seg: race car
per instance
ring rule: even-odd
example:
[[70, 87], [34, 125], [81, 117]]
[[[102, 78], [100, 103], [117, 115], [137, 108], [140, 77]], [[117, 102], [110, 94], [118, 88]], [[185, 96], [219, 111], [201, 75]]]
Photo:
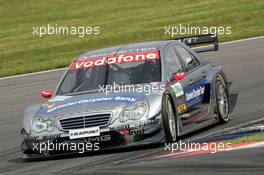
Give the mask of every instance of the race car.
[[[54, 92], [44, 90], [41, 95], [48, 100], [42, 104], [36, 104], [28, 107], [24, 113], [23, 128], [21, 132], [23, 139], [21, 146], [22, 152], [22, 158], [26, 160], [79, 152], [85, 152], [166, 142], [171, 143], [177, 141], [178, 137], [216, 123], [225, 123], [230, 120], [229, 109], [229, 91], [227, 78], [220, 66], [215, 66], [204, 60], [198, 53], [208, 51], [218, 51], [217, 37], [211, 34], [161, 41], [146, 42], [119, 46], [87, 52], [75, 58], [63, 76]], [[187, 45], [204, 45], [193, 49]]]

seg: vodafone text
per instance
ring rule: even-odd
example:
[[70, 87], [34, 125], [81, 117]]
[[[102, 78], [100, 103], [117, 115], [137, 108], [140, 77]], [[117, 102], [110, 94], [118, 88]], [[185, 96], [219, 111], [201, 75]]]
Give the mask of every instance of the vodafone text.
[[147, 60], [155, 60], [160, 58], [159, 52], [157, 51], [153, 51], [149, 52], [141, 52], [125, 54], [113, 56], [104, 57], [100, 58], [89, 58], [91, 59], [78, 60], [72, 63], [70, 67], [70, 71], [71, 70], [86, 68], [90, 68], [96, 66], [103, 66], [107, 64], [121, 64], [135, 62], [139, 62]]

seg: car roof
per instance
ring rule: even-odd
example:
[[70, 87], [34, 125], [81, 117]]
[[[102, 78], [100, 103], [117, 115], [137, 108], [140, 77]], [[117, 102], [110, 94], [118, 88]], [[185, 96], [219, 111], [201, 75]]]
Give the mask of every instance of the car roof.
[[144, 42], [129, 44], [122, 45], [106, 48], [90, 51], [87, 52], [77, 57], [75, 60], [79, 60], [93, 58], [107, 56], [117, 54], [129, 53], [136, 52], [141, 52], [155, 50], [160, 50], [168, 44], [171, 43], [179, 43], [178, 41], [174, 40], [168, 40], [164, 41], [154, 41]]

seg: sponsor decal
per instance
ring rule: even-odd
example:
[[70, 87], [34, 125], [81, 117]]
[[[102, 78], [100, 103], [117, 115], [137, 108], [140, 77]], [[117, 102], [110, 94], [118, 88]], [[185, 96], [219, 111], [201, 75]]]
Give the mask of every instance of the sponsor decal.
[[184, 92], [182, 86], [179, 82], [177, 82], [171, 86], [177, 98], [178, 97], [184, 95]]
[[202, 81], [190, 87], [185, 90], [185, 99], [187, 107], [200, 102], [203, 100], [205, 90], [204, 81]]
[[92, 58], [97, 58], [102, 57], [113, 56], [117, 54], [117, 55], [130, 53], [137, 52], [146, 52], [158, 50], [154, 47], [147, 47], [145, 48], [135, 48], [123, 50], [117, 50], [119, 51], [113, 50], [115, 51], [106, 52], [92, 53], [90, 52], [86, 54], [80, 55], [78, 58], [78, 60], [82, 60]]
[[55, 135], [51, 135], [43, 136], [43, 140], [52, 140], [56, 139], [61, 138], [61, 134], [57, 134]]
[[176, 108], [178, 109], [178, 113], [181, 114], [185, 112], [186, 112], [187, 107], [186, 106], [185, 104], [181, 104]]
[[119, 130], [123, 130], [131, 128], [130, 127], [130, 125], [128, 124], [126, 125], [118, 126], [117, 129]]
[[126, 136], [130, 135], [131, 136], [140, 135], [144, 134], [144, 128], [142, 127], [140, 128], [133, 129], [127, 130], [122, 130], [121, 133], [122, 133]]
[[45, 102], [47, 103], [43, 103], [41, 106], [42, 108], [47, 109], [53, 109], [51, 108], [55, 107], [54, 103], [50, 102]]
[[100, 132], [99, 127], [90, 127], [92, 128], [87, 128], [79, 129], [69, 130], [69, 135], [70, 139], [74, 139], [81, 138], [89, 137], [100, 136]]
[[124, 132], [125, 135], [125, 131], [127, 131], [127, 135], [129, 135], [128, 132], [130, 129], [131, 128], [140, 128], [140, 129], [144, 127], [148, 127], [154, 124], [160, 123], [158, 122], [160, 121], [156, 119], [152, 119], [152, 120], [143, 121], [138, 123], [132, 123], [124, 125], [121, 125], [117, 127], [115, 127], [111, 128], [115, 130], [116, 129], [122, 132]]
[[144, 134], [144, 128], [140, 128], [138, 129], [133, 129], [129, 130], [129, 135], [140, 135]]
[[98, 142], [111, 141], [111, 135], [109, 134], [105, 135], [102, 135], [93, 137], [83, 138], [83, 142], [89, 143], [94, 142]]
[[58, 110], [64, 108], [70, 107], [72, 106], [86, 104], [100, 102], [126, 102], [128, 103], [137, 101], [138, 99], [137, 97], [127, 96], [114, 96], [112, 97], [103, 97], [90, 99], [86, 99], [77, 101], [70, 102], [60, 105], [54, 107], [50, 109], [43, 109], [39, 112], [42, 113], [47, 114]]
[[149, 126], [153, 124], [155, 124], [159, 122], [159, 120], [150, 120], [142, 122], [141, 122], [136, 125], [139, 127], [144, 127]]
[[135, 48], [124, 50], [118, 50], [116, 54], [123, 54], [137, 52], [145, 52], [154, 51], [157, 49], [154, 47], [147, 47], [145, 48]]
[[67, 99], [69, 99], [73, 97], [71, 96], [56, 96], [52, 99], [48, 101], [50, 102], [63, 101]]
[[71, 64], [69, 69], [72, 70], [86, 68], [91, 68], [97, 66], [105, 66], [106, 64], [110, 65], [111, 64], [121, 64], [135, 62], [139, 62], [149, 60], [155, 60], [160, 58], [159, 52], [157, 51], [152, 51], [148, 52], [140, 52], [124, 54], [113, 56], [101, 57], [97, 58], [93, 58], [81, 60], [78, 60], [74, 62]]

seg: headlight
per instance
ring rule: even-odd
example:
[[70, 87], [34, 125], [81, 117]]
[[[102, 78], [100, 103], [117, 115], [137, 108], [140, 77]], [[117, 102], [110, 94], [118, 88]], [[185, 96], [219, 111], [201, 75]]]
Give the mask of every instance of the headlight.
[[37, 116], [38, 117], [34, 117], [32, 120], [32, 127], [31, 127], [33, 132], [39, 133], [40, 132], [46, 131], [50, 132], [54, 130], [54, 122], [51, 120], [46, 120], [41, 117]]
[[128, 119], [129, 121], [130, 115], [130, 110], [124, 110], [124, 112], [123, 110], [119, 116], [119, 118], [118, 118], [121, 123], [122, 121], [122, 123], [127, 121]]
[[140, 103], [136, 103], [131, 109], [127, 109], [121, 112], [118, 118], [121, 123], [125, 122], [129, 120], [138, 120], [145, 116], [146, 113], [148, 108], [147, 109], [147, 105], [143, 102], [138, 102]]
[[130, 119], [133, 120], [137, 120], [143, 117], [145, 114], [147, 110], [147, 105], [145, 103], [141, 102], [136, 104], [135, 104], [132, 109], [130, 115]]

